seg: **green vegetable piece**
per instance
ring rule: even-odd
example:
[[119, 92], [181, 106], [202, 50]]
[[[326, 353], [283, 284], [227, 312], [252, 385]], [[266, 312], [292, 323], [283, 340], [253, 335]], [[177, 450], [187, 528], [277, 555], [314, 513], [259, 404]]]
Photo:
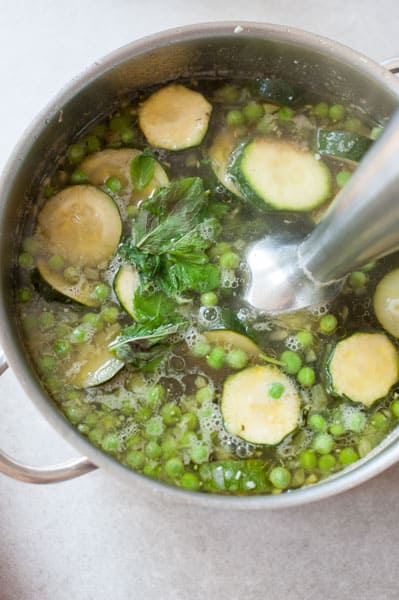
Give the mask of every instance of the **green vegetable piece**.
[[218, 301], [218, 299], [217, 295], [213, 292], [207, 292], [203, 294], [202, 293], [200, 301], [203, 306], [213, 306], [217, 305]]
[[274, 487], [281, 489], [285, 489], [289, 487], [291, 480], [291, 474], [289, 470], [283, 467], [274, 467], [269, 474], [269, 478]]
[[327, 430], [327, 422], [325, 418], [321, 415], [316, 413], [310, 414], [307, 420], [308, 425], [314, 432], [318, 433], [323, 432], [324, 434]]
[[354, 448], [350, 447], [345, 447], [340, 451], [339, 456], [338, 458], [340, 463], [345, 466], [350, 464], [358, 460], [359, 456], [357, 452]]
[[282, 395], [284, 391], [285, 387], [281, 382], [274, 382], [269, 386], [268, 391], [269, 396], [274, 399], [279, 399]]
[[302, 89], [298, 86], [295, 86], [282, 79], [276, 78], [259, 78], [256, 80], [255, 87], [261, 98], [276, 102], [278, 104], [292, 104], [298, 100], [302, 93]]
[[311, 470], [315, 468], [317, 464], [317, 458], [315, 452], [312, 450], [307, 449], [303, 451], [302, 451], [300, 455], [299, 456], [299, 460], [302, 467], [307, 470]]
[[234, 109], [227, 112], [226, 119], [227, 124], [231, 127], [236, 127], [244, 124], [245, 123], [245, 119], [244, 115], [240, 110]]
[[271, 487], [267, 475], [267, 470], [268, 466], [265, 461], [257, 459], [249, 459], [245, 460], [230, 460], [209, 462], [201, 465], [199, 469], [199, 473], [204, 491], [219, 493], [237, 492], [256, 493], [267, 493], [271, 491]]
[[314, 112], [318, 117], [322, 117], [323, 118], [328, 116], [329, 112], [329, 107], [327, 103], [325, 102], [319, 102], [314, 108]]
[[207, 364], [212, 368], [216, 370], [220, 369], [224, 366], [226, 357], [226, 353], [224, 349], [219, 346], [215, 346], [217, 347], [212, 348], [207, 358]]
[[359, 162], [374, 141], [364, 136], [341, 130], [330, 130], [318, 129], [316, 137], [316, 152], [322, 155], [329, 155], [337, 158], [341, 158]]
[[391, 411], [394, 416], [398, 418], [399, 418], [399, 400], [394, 400], [391, 404]]
[[334, 332], [338, 324], [337, 319], [334, 315], [330, 314], [326, 314], [320, 319], [319, 324], [319, 330], [324, 334], [329, 334]]
[[200, 342], [195, 343], [191, 350], [192, 354], [197, 357], [202, 358], [206, 356], [210, 352], [211, 348], [210, 344], [209, 343], [200, 341]]
[[368, 278], [366, 274], [364, 272], [360, 271], [355, 271], [350, 274], [349, 279], [349, 283], [352, 288], [356, 290], [364, 288], [367, 284], [368, 282]]
[[231, 367], [235, 369], [243, 369], [247, 365], [248, 361], [248, 356], [245, 351], [237, 348], [230, 350], [227, 354], [226, 359], [226, 363]]
[[264, 114], [264, 110], [263, 105], [255, 101], [250, 101], [243, 107], [242, 112], [244, 118], [247, 122], [252, 123], [258, 121]]
[[165, 464], [165, 471], [168, 476], [172, 478], [177, 478], [181, 476], [183, 474], [184, 470], [184, 465], [182, 460], [178, 457], [170, 457]]
[[341, 170], [337, 173], [336, 177], [336, 181], [338, 186], [343, 187], [349, 180], [351, 176], [351, 172], [346, 170]]
[[152, 156], [147, 153], [143, 152], [137, 156], [132, 159], [130, 163], [130, 174], [133, 186], [134, 189], [141, 190], [145, 188], [149, 183], [154, 176], [155, 164], [155, 160]]
[[192, 491], [193, 491], [197, 490], [200, 486], [200, 482], [199, 477], [195, 473], [187, 472], [185, 473], [184, 473], [180, 480], [180, 486], [185, 489]]
[[329, 107], [329, 116], [332, 121], [338, 121], [342, 119], [345, 115], [346, 110], [344, 106], [340, 104], [335, 104]]
[[334, 439], [330, 434], [326, 433], [320, 433], [315, 436], [312, 444], [315, 451], [319, 454], [329, 454], [333, 450], [334, 446]]
[[299, 354], [295, 352], [290, 350], [286, 350], [281, 354], [280, 359], [283, 365], [285, 371], [290, 374], [294, 374], [298, 373], [302, 365], [302, 360]]
[[302, 330], [304, 331], [300, 331], [295, 335], [296, 339], [303, 349], [308, 348], [312, 346], [314, 340], [313, 339], [313, 335], [310, 331]]
[[297, 376], [297, 380], [299, 384], [304, 386], [305, 387], [310, 387], [315, 383], [316, 377], [314, 370], [310, 367], [303, 367], [298, 371]]
[[336, 464], [336, 460], [334, 456], [331, 454], [327, 454], [320, 456], [320, 457], [318, 461], [318, 467], [323, 471], [329, 471], [333, 469]]

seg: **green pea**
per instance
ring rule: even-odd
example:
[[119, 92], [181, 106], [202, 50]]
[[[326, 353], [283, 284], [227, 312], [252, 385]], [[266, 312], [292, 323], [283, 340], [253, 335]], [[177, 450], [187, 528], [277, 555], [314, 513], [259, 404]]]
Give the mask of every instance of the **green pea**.
[[137, 470], [142, 468], [145, 462], [145, 458], [144, 453], [138, 450], [131, 450], [126, 456], [126, 464], [132, 468]]
[[204, 402], [212, 400], [214, 396], [214, 392], [208, 385], [197, 390], [195, 396], [196, 400], [201, 404]]
[[281, 397], [284, 392], [285, 388], [285, 387], [282, 383], [278, 382], [274, 382], [269, 385], [268, 390], [268, 394], [271, 398], [276, 399], [282, 398]]
[[310, 367], [302, 367], [297, 374], [297, 380], [299, 384], [305, 387], [310, 387], [315, 383], [316, 377], [314, 370]]
[[146, 444], [145, 449], [145, 453], [148, 458], [152, 459], [156, 459], [160, 457], [162, 453], [162, 449], [160, 445], [156, 442], [154, 441], [150, 441]]
[[282, 353], [279, 360], [283, 363], [283, 367], [286, 372], [290, 374], [296, 374], [300, 369], [302, 365], [302, 359], [298, 353], [290, 350], [287, 350]]
[[56, 361], [54, 357], [49, 355], [44, 355], [40, 357], [39, 363], [41, 370], [46, 371], [51, 371], [55, 368], [56, 364]]
[[23, 253], [18, 256], [18, 263], [21, 268], [28, 268], [32, 266], [33, 264], [33, 259], [32, 255], [26, 252]]
[[344, 106], [340, 104], [335, 104], [329, 107], [329, 116], [332, 121], [337, 121], [342, 120], [345, 115], [345, 111], [346, 113]]
[[386, 416], [381, 412], [377, 412], [371, 417], [370, 422], [374, 428], [380, 431], [381, 431], [385, 430], [388, 424], [388, 420]]
[[41, 313], [39, 317], [38, 318], [38, 323], [40, 328], [46, 330], [50, 329], [54, 326], [55, 320], [53, 313], [49, 311], [44, 311], [46, 312]]
[[362, 432], [364, 428], [366, 423], [366, 419], [364, 413], [358, 411], [352, 412], [347, 415], [344, 420], [344, 424], [347, 430], [358, 433]]
[[357, 118], [356, 117], [353, 117], [346, 119], [344, 123], [344, 129], [350, 132], [355, 133], [361, 133], [362, 129], [362, 125], [361, 121]]
[[345, 466], [350, 464], [358, 460], [359, 456], [357, 452], [354, 448], [350, 447], [344, 447], [340, 452], [338, 458], [340, 463]]
[[245, 351], [240, 349], [231, 349], [227, 354], [226, 358], [226, 362], [231, 368], [238, 369], [243, 369], [247, 365], [248, 361], [248, 357]]
[[374, 127], [373, 127], [370, 134], [370, 138], [373, 140], [376, 140], [381, 134], [383, 130], [383, 128], [378, 126]]
[[209, 455], [209, 449], [207, 445], [205, 444], [197, 444], [193, 446], [192, 446], [190, 450], [190, 457], [193, 462], [197, 464], [201, 464], [208, 461]]
[[72, 184], [77, 185], [87, 183], [88, 179], [88, 178], [85, 172], [81, 169], [75, 169], [72, 173], [70, 177], [70, 180]]
[[136, 135], [135, 131], [131, 128], [125, 128], [121, 133], [121, 139], [124, 144], [128, 144], [132, 143], [135, 139]]
[[329, 430], [331, 434], [335, 437], [338, 437], [344, 434], [345, 433], [345, 429], [342, 423], [334, 423], [329, 426]]
[[207, 358], [207, 364], [212, 368], [216, 370], [220, 369], [224, 366], [225, 362], [226, 354], [225, 350], [219, 346], [215, 346], [210, 352]]
[[224, 268], [229, 269], [233, 269], [237, 268], [240, 262], [240, 260], [239, 256], [235, 253], [231, 251], [228, 251], [221, 255], [220, 260], [220, 265]]
[[264, 110], [263, 105], [255, 101], [250, 101], [243, 107], [242, 112], [244, 117], [247, 122], [253, 123], [259, 120], [264, 114]]
[[319, 432], [325, 433], [327, 430], [327, 422], [325, 418], [321, 415], [317, 413], [314, 413], [308, 416], [307, 422], [308, 426], [316, 433], [321, 433]]
[[274, 467], [269, 474], [269, 478], [274, 487], [281, 489], [286, 489], [290, 485], [291, 479], [291, 474], [289, 470], [284, 467]]
[[86, 148], [88, 153], [91, 154], [97, 152], [101, 149], [101, 143], [99, 139], [96, 135], [88, 135], [85, 139]]
[[245, 122], [245, 118], [242, 112], [239, 110], [233, 109], [235, 110], [229, 110], [226, 116], [226, 121], [229, 126], [234, 127], [243, 125]]
[[266, 114], [257, 122], [256, 129], [256, 130], [260, 132], [261, 133], [267, 133], [272, 130], [275, 124], [275, 120], [273, 115], [271, 114]]
[[319, 324], [319, 329], [321, 333], [325, 334], [329, 334], [334, 332], [337, 326], [337, 320], [335, 316], [331, 314], [326, 314], [320, 319]]
[[395, 417], [399, 418], [399, 400], [394, 400], [391, 404], [390, 408], [392, 413]]
[[93, 289], [91, 294], [96, 300], [101, 301], [105, 300], [109, 295], [110, 294], [110, 290], [109, 286], [103, 283], [98, 283]]
[[41, 245], [39, 241], [35, 238], [33, 237], [28, 237], [23, 240], [22, 246], [24, 251], [25, 252], [32, 255], [35, 255], [39, 253], [41, 249]]
[[200, 358], [207, 356], [211, 349], [211, 347], [207, 342], [203, 342], [201, 341], [194, 344], [194, 345], [191, 350], [192, 354], [197, 357]]
[[135, 420], [140, 423], [140, 422], [144, 422], [148, 420], [151, 417], [152, 413], [151, 409], [147, 406], [140, 406], [136, 411], [135, 416]]
[[325, 102], [319, 102], [314, 108], [314, 112], [318, 117], [322, 117], [323, 118], [328, 116], [329, 112], [329, 107], [327, 103]]
[[330, 434], [326, 433], [318, 433], [315, 437], [313, 441], [312, 445], [315, 451], [319, 454], [330, 454], [334, 447], [334, 439]]
[[71, 265], [72, 266], [69, 266], [64, 270], [63, 275], [67, 282], [73, 284], [78, 283], [80, 279], [81, 275], [81, 274], [80, 270], [76, 267]]
[[311, 470], [315, 468], [317, 464], [317, 458], [315, 452], [311, 450], [307, 449], [303, 451], [302, 451], [300, 455], [299, 456], [299, 460], [302, 467], [307, 470]]
[[224, 103], [231, 104], [237, 101], [239, 96], [240, 92], [237, 86], [231, 84], [227, 84], [216, 90], [215, 95], [216, 99]]
[[75, 327], [71, 333], [71, 337], [70, 339], [72, 343], [79, 344], [83, 343], [89, 339], [90, 335], [87, 328], [86, 327], [82, 325], [77, 325], [79, 326]]
[[114, 132], [119, 133], [126, 129], [130, 127], [131, 119], [127, 116], [118, 115], [111, 118], [109, 124], [109, 129]]
[[153, 478], [158, 478], [160, 470], [160, 464], [154, 461], [150, 461], [152, 462], [147, 462], [144, 466], [143, 470], [143, 474], [148, 477]]
[[83, 145], [81, 144], [76, 143], [71, 145], [68, 150], [67, 157], [70, 163], [73, 164], [77, 164], [77, 163], [81, 162], [85, 155], [85, 149]]
[[182, 421], [184, 425], [187, 430], [195, 430], [198, 428], [199, 422], [197, 417], [195, 413], [193, 412], [188, 412], [184, 414]]
[[166, 391], [165, 387], [161, 384], [156, 384], [148, 390], [147, 396], [150, 403], [155, 403], [157, 404], [161, 402], [165, 399], [166, 395]]
[[285, 106], [280, 108], [278, 112], [278, 116], [281, 121], [287, 121], [292, 119], [294, 115], [294, 111], [290, 108]]
[[182, 460], [178, 457], [170, 457], [165, 464], [164, 469], [165, 467], [165, 472], [169, 477], [174, 478], [178, 478], [183, 474], [184, 470], [184, 465]]
[[365, 438], [362, 437], [359, 441], [357, 449], [358, 449], [359, 456], [362, 458], [368, 454], [372, 449], [372, 445], [369, 439]]
[[58, 272], [62, 272], [64, 269], [65, 265], [65, 261], [63, 257], [59, 255], [53, 255], [48, 259], [47, 263], [49, 267], [52, 271]]
[[176, 452], [178, 447], [177, 442], [175, 438], [171, 436], [169, 436], [164, 439], [161, 444], [162, 453], [163, 457], [169, 457], [173, 456]]
[[368, 279], [367, 275], [364, 272], [360, 271], [353, 271], [349, 277], [349, 282], [350, 286], [354, 289], [359, 289], [363, 288], [367, 285]]
[[53, 347], [55, 352], [61, 357], [65, 356], [69, 353], [70, 349], [70, 345], [68, 341], [64, 340], [56, 340], [54, 343]]
[[301, 346], [303, 349], [308, 348], [312, 346], [314, 340], [313, 339], [313, 335], [310, 331], [304, 330], [297, 332], [297, 333], [295, 337], [298, 342]]
[[82, 319], [82, 323], [87, 324], [96, 329], [101, 329], [101, 317], [98, 313], [89, 312], [84, 315]]
[[100, 445], [104, 433], [102, 429], [96, 427], [93, 429], [91, 429], [88, 435], [89, 439], [93, 444]]
[[202, 305], [205, 306], [213, 306], [217, 305], [218, 301], [218, 298], [215, 292], [208, 292], [203, 294], [202, 293], [200, 300]]
[[198, 475], [194, 473], [189, 472], [185, 472], [182, 476], [180, 480], [180, 486], [185, 489], [189, 490], [194, 491], [198, 489], [200, 485], [200, 481]]
[[119, 437], [116, 434], [112, 433], [107, 433], [103, 438], [101, 442], [101, 446], [104, 451], [110, 453], [115, 453], [119, 451], [121, 446], [121, 442]]
[[101, 312], [101, 318], [107, 323], [114, 323], [118, 320], [119, 316], [119, 312], [118, 308], [114, 306], [109, 306], [111, 307], [104, 308]]
[[126, 210], [128, 218], [134, 218], [137, 216], [138, 212], [138, 207], [134, 205], [129, 205]]
[[164, 405], [163, 405], [160, 412], [163, 419], [166, 425], [173, 425], [177, 423], [181, 417], [181, 410], [174, 402], [170, 402]]
[[122, 182], [116, 177], [112, 176], [108, 178], [107, 178], [105, 182], [105, 187], [113, 193], [118, 194], [122, 191], [123, 187]]
[[64, 412], [70, 422], [76, 425], [77, 424], [84, 418], [85, 414], [85, 413], [81, 406], [72, 405], [68, 405], [64, 407], [63, 408]]
[[211, 258], [217, 258], [221, 256], [222, 254], [226, 253], [231, 250], [231, 246], [229, 243], [225, 242], [218, 242], [220, 243], [216, 244], [210, 249], [209, 254]]
[[351, 172], [350, 172], [346, 170], [341, 170], [337, 173], [336, 177], [336, 181], [338, 186], [343, 187], [349, 180], [351, 176]]
[[320, 456], [320, 457], [318, 461], [318, 467], [323, 471], [329, 471], [335, 467], [336, 461], [335, 457], [331, 454], [327, 454]]
[[31, 289], [26, 287], [23, 287], [19, 288], [17, 293], [18, 301], [23, 303], [31, 301], [33, 297], [33, 293]]
[[164, 430], [164, 426], [161, 419], [160, 420], [159, 416], [156, 416], [151, 418], [146, 422], [145, 427], [145, 433], [147, 437], [151, 437], [155, 438], [161, 436]]

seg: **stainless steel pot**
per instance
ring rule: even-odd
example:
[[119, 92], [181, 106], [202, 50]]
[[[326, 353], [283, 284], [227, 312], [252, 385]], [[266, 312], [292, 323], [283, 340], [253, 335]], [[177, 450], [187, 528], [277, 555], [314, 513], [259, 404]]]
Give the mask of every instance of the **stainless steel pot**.
[[[140, 486], [174, 500], [225, 508], [258, 509], [286, 507], [321, 499], [346, 490], [381, 472], [399, 459], [399, 427], [366, 458], [327, 480], [312, 486], [276, 496], [228, 497], [188, 492], [150, 480], [126, 468], [92, 445], [67, 422], [41, 386], [24, 349], [15, 316], [13, 296], [13, 278], [19, 240], [31, 199], [35, 197], [39, 184], [54, 156], [70, 142], [83, 125], [100, 114], [108, 112], [129, 92], [152, 84], [187, 77], [197, 78], [216, 77], [252, 77], [260, 75], [278, 75], [346, 104], [353, 103], [377, 120], [387, 118], [399, 105], [399, 83], [388, 69], [341, 45], [321, 37], [286, 27], [249, 23], [213, 23], [170, 30], [124, 47], [98, 62], [65, 88], [39, 116], [21, 140], [4, 171], [0, 187], [0, 246], [1, 268], [0, 299], [0, 340], [5, 355], [0, 354], [0, 375], [10, 365], [27, 394], [53, 426], [87, 458], [42, 469], [22, 465], [0, 450], [0, 471], [14, 478], [33, 483], [46, 483], [60, 481], [83, 475], [99, 466], [107, 469], [133, 486]], [[394, 72], [399, 69], [399, 61], [393, 60], [391, 67]]]

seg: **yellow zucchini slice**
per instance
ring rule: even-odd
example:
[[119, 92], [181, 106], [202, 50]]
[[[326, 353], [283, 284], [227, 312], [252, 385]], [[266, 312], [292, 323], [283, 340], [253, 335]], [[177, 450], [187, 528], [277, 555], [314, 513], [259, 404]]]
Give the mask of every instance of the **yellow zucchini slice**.
[[106, 329], [95, 334], [90, 342], [78, 346], [77, 351], [74, 355], [69, 370], [69, 380], [75, 387], [82, 388], [97, 386], [107, 381], [116, 375], [123, 368], [124, 363], [115, 357], [115, 355], [109, 351], [108, 346], [115, 338], [119, 334], [120, 328], [118, 324], [114, 324]]
[[231, 171], [240, 190], [247, 199], [262, 207], [279, 210], [309, 211], [321, 205], [330, 197], [332, 190], [332, 181], [331, 174], [326, 164], [321, 160], [317, 160], [312, 152], [304, 150], [295, 144], [288, 141], [274, 138], [256, 138], [243, 146], [236, 156], [231, 167]]
[[247, 354], [249, 358], [256, 358], [259, 353], [259, 347], [249, 338], [236, 332], [229, 330], [221, 329], [219, 330], [214, 330], [206, 332], [203, 334], [206, 341], [212, 346], [214, 345], [221, 346], [228, 349], [238, 349], [243, 350]]
[[137, 271], [132, 265], [123, 265], [118, 271], [114, 281], [114, 289], [119, 301], [128, 314], [134, 318], [135, 318], [133, 305], [134, 295], [139, 285], [140, 281]]
[[142, 189], [138, 190], [132, 189], [130, 170], [130, 164], [133, 158], [141, 154], [140, 150], [128, 148], [122, 149], [109, 149], [98, 152], [86, 158], [82, 163], [80, 167], [85, 173], [90, 183], [97, 186], [105, 185], [106, 180], [110, 177], [115, 177], [120, 180], [130, 197], [130, 201], [133, 205], [149, 197], [154, 191], [160, 187], [165, 186], [169, 183], [169, 179], [165, 171], [157, 160], [155, 161], [154, 174], [150, 182]]
[[399, 379], [399, 356], [395, 347], [383, 333], [357, 333], [337, 343], [333, 352], [328, 368], [330, 374], [333, 390], [337, 394], [345, 396], [351, 400], [369, 407], [376, 401], [386, 396], [392, 387]]
[[219, 181], [224, 185], [224, 187], [234, 194], [242, 198], [244, 197], [243, 195], [233, 181], [228, 171], [228, 168], [232, 152], [237, 144], [237, 140], [233, 132], [227, 129], [222, 129], [216, 136], [208, 152], [209, 157], [211, 161], [211, 167]]
[[207, 131], [212, 108], [211, 104], [205, 99], [203, 95], [180, 84], [170, 84], [154, 93], [139, 106], [139, 124], [147, 140], [152, 146], [172, 150], [180, 150], [199, 145], [202, 141]]
[[98, 302], [92, 295], [92, 289], [93, 287], [82, 274], [79, 281], [73, 284], [67, 281], [62, 274], [51, 269], [48, 265], [47, 261], [40, 257], [37, 261], [37, 266], [41, 276], [53, 289], [67, 297], [86, 306], [94, 306], [98, 304]]
[[297, 390], [293, 383], [278, 367], [268, 365], [263, 366], [257, 365], [245, 369], [227, 378], [223, 387], [221, 409], [225, 427], [227, 431], [251, 443], [267, 445], [275, 445], [282, 441], [287, 435], [296, 429], [299, 423], [301, 399]]
[[376, 288], [373, 301], [375, 314], [378, 320], [384, 329], [394, 336], [399, 338], [399, 269], [395, 269], [384, 276], [378, 284]]
[[46, 250], [49, 255], [60, 255], [69, 264], [82, 267], [87, 266], [95, 267], [104, 262], [109, 260], [116, 250], [122, 233], [122, 222], [117, 206], [110, 196], [95, 187], [88, 185], [77, 185], [66, 188], [57, 194], [46, 203], [41, 210], [38, 217], [39, 229], [44, 241]]

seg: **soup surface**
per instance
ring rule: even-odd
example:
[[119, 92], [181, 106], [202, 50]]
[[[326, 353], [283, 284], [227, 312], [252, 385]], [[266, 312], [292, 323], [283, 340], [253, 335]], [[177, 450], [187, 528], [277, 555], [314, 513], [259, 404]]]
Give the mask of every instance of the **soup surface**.
[[306, 96], [302, 90], [282, 80], [266, 78], [239, 82], [182, 82], [147, 91], [121, 105], [118, 111], [89, 127], [68, 149], [44, 183], [20, 249], [18, 273], [17, 308], [27, 349], [43, 384], [61, 410], [83, 436], [132, 470], [186, 489], [225, 494], [273, 494], [313, 484], [367, 455], [397, 423], [399, 412], [398, 380], [399, 284], [398, 258], [367, 265], [349, 276], [340, 295], [330, 305], [275, 317], [256, 311], [242, 301], [247, 276], [244, 255], [247, 244], [273, 231], [293, 229], [306, 235], [318, 221], [382, 129], [352, 108]]

